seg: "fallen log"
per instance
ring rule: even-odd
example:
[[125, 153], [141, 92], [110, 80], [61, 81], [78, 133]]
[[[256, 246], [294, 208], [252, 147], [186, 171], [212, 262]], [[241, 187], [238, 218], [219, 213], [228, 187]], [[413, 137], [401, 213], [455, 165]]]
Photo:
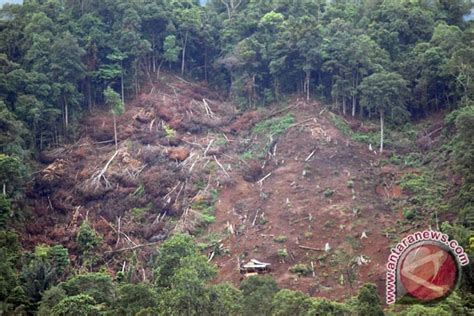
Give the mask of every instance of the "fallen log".
[[310, 247], [308, 246], [299, 245], [298, 247], [302, 249], [316, 251], [324, 251], [324, 249]]
[[305, 162], [309, 161], [314, 154], [316, 150], [313, 150], [308, 156], [305, 160]]
[[294, 225], [295, 224], [303, 221], [306, 220], [312, 221], [313, 217], [312, 218], [312, 214], [309, 215], [303, 218], [295, 220], [289, 223], [292, 225]]
[[230, 176], [223, 166], [222, 165], [217, 159], [215, 155], [213, 157], [218, 166], [222, 169], [226, 176], [230, 178]]
[[309, 118], [307, 119], [306, 119], [302, 121], [295, 123], [289, 126], [288, 129], [299, 126], [310, 121], [312, 121], [316, 122], [316, 118]]
[[261, 184], [262, 185], [264, 180], [268, 178], [272, 173], [271, 172], [264, 177], [255, 183]]
[[96, 188], [98, 188], [100, 183], [101, 178], [104, 178], [105, 183], [106, 181], [106, 186], [109, 186], [110, 184], [106, 177], [105, 178], [105, 174], [108, 168], [111, 163], [115, 158], [118, 154], [119, 152], [117, 149], [114, 154], [109, 160], [101, 171], [95, 176], [93, 178], [91, 182]]

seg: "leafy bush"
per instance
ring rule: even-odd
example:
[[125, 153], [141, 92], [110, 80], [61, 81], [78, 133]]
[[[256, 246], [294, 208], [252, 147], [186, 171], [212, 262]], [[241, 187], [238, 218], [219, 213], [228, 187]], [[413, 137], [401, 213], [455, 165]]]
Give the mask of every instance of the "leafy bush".
[[295, 273], [299, 275], [303, 275], [303, 276], [311, 274], [313, 271], [313, 270], [310, 266], [306, 264], [298, 263], [291, 267], [290, 270], [293, 273]]
[[278, 235], [280, 236], [275, 236], [273, 240], [276, 242], [283, 243], [287, 241], [288, 239], [288, 237], [284, 235]]
[[416, 205], [425, 209], [442, 211], [446, 209], [447, 207], [446, 203], [444, 203], [443, 198], [447, 190], [446, 185], [442, 180], [436, 179], [432, 173], [428, 172], [424, 172], [420, 174], [412, 173], [408, 173], [402, 176], [400, 180], [400, 187], [404, 190], [411, 194], [409, 201], [412, 205]]
[[96, 247], [100, 242], [101, 238], [88, 222], [89, 221], [83, 221], [83, 222], [80, 227], [79, 230], [77, 237], [77, 242], [80, 250], [84, 252], [86, 252], [90, 251]]
[[404, 208], [403, 211], [403, 215], [407, 220], [411, 220], [416, 218], [417, 213], [415, 209]]
[[423, 157], [420, 153], [412, 152], [405, 156], [401, 156], [396, 154], [393, 154], [389, 159], [390, 162], [396, 165], [402, 165], [409, 167], [417, 167], [421, 166]]
[[172, 138], [176, 135], [176, 131], [173, 128], [166, 124], [165, 123], [163, 127], [165, 131], [165, 133], [167, 138]]
[[285, 132], [291, 125], [295, 123], [295, 118], [293, 113], [286, 114], [288, 115], [273, 118], [262, 121], [256, 124], [253, 130], [254, 133], [259, 134], [269, 134], [275, 136], [277, 136]]
[[6, 197], [5, 195], [1, 194], [0, 195], [0, 229], [4, 229], [6, 226], [7, 219], [9, 218], [12, 210], [11, 207], [11, 200]]
[[215, 222], [215, 202], [216, 202], [218, 198], [218, 194], [219, 194], [217, 190], [212, 190], [211, 192], [211, 196], [210, 200], [204, 199], [199, 199], [194, 202], [191, 207], [195, 210], [199, 210], [205, 223], [210, 224]]
[[[372, 144], [375, 147], [379, 145], [380, 141], [380, 132], [373, 132], [365, 133], [357, 131], [353, 131], [349, 125], [339, 116], [335, 114], [331, 113], [329, 118], [332, 123], [345, 135], [356, 141], [368, 144]], [[384, 142], [386, 144], [391, 144], [392, 142], [388, 134]]]
[[323, 195], [327, 198], [331, 197], [335, 192], [336, 191], [331, 188], [326, 188], [324, 192], [323, 191]]
[[145, 215], [150, 209], [149, 207], [133, 207], [131, 211], [133, 216], [135, 220], [140, 221], [142, 221]]
[[278, 257], [282, 258], [283, 259], [287, 257], [288, 257], [288, 252], [286, 248], [281, 248], [283, 249], [278, 249], [277, 253]]

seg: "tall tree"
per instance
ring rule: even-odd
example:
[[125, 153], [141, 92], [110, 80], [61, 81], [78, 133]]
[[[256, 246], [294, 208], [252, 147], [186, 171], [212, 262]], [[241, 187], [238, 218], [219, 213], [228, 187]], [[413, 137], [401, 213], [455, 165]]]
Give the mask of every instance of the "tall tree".
[[390, 113], [393, 117], [405, 115], [406, 111], [405, 106], [405, 99], [408, 92], [406, 85], [406, 81], [397, 73], [384, 71], [375, 73], [365, 78], [361, 84], [360, 88], [362, 95], [362, 104], [370, 110], [373, 109], [379, 113], [380, 121], [380, 150], [382, 153], [384, 146], [384, 121], [386, 112]]
[[113, 90], [109, 85], [104, 92], [104, 94], [106, 102], [110, 107], [111, 105], [111, 110], [113, 117], [114, 134], [114, 138], [116, 150], [118, 150], [117, 130], [116, 117], [122, 115], [124, 111], [124, 105], [118, 93]]
[[52, 52], [51, 57], [51, 75], [55, 85], [57, 95], [58, 103], [62, 105], [63, 110], [64, 124], [67, 130], [69, 124], [70, 106], [79, 106], [82, 100], [82, 96], [78, 90], [78, 83], [85, 77], [85, 68], [82, 59], [85, 53], [84, 49], [80, 47], [75, 37], [70, 32], [65, 32], [58, 37], [53, 44], [51, 48]]
[[181, 42], [182, 53], [181, 60], [181, 74], [184, 75], [186, 62], [186, 56], [187, 50], [191, 36], [199, 32], [201, 25], [201, 14], [199, 5], [197, 5], [190, 1], [172, 1], [173, 9], [173, 14], [176, 20], [177, 29]]

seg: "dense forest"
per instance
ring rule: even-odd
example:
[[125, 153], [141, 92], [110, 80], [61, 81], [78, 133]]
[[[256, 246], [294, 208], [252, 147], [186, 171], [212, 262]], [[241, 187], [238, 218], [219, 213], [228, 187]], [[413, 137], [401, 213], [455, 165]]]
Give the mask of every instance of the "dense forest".
[[[23, 249], [17, 230], [28, 218], [26, 191], [42, 151], [76, 142], [82, 121], [95, 111], [112, 109], [111, 118], [119, 117], [144, 88], [165, 73], [176, 73], [189, 80], [205, 82], [244, 111], [270, 107], [296, 95], [300, 100], [318, 100], [334, 113], [365, 122], [375, 122], [380, 130], [372, 144], [383, 153], [386, 129], [395, 129], [439, 113], [444, 115], [445, 151], [454, 172], [462, 177], [458, 192], [450, 198], [449, 205], [455, 212], [448, 230], [467, 249], [474, 222], [474, 23], [464, 18], [472, 8], [471, 1], [464, 0], [213, 0], [202, 6], [198, 0], [25, 0], [23, 5], [4, 5], [0, 12], [0, 182], [3, 191], [0, 197], [0, 314], [81, 315], [228, 315], [268, 314], [281, 315], [380, 315], [384, 314], [375, 286], [368, 284], [362, 287], [357, 295], [343, 303], [311, 297], [301, 292], [278, 288], [271, 277], [248, 278], [237, 288], [227, 283], [208, 285], [216, 273], [216, 267], [200, 254], [193, 237], [177, 234], [164, 241], [153, 263], [153, 282], [132, 283], [123, 271], [112, 276], [96, 267], [74, 270], [69, 266], [70, 256], [67, 247], [39, 245], [34, 249]], [[386, 312], [407, 315], [460, 315], [472, 309], [473, 275], [468, 284], [463, 284], [464, 290], [436, 306], [415, 305], [402, 310], [393, 309]], [[86, 256], [100, 241], [93, 228], [84, 221], [77, 237], [80, 253]]]

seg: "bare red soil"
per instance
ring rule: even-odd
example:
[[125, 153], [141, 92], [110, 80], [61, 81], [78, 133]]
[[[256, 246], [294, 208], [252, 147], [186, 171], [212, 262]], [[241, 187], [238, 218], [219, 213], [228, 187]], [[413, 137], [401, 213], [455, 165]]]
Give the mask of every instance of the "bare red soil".
[[[305, 291], [312, 295], [338, 299], [349, 296], [364, 282], [375, 282], [382, 290], [384, 282], [385, 265], [391, 241], [386, 235], [386, 230], [397, 220], [398, 214], [390, 209], [384, 202], [385, 192], [375, 189], [382, 186], [378, 161], [381, 157], [368, 150], [367, 146], [352, 141], [344, 136], [320, 113], [322, 109], [317, 103], [306, 104], [300, 103], [293, 111], [299, 123], [311, 118], [315, 119], [290, 129], [278, 139], [276, 155], [266, 160], [261, 177], [271, 175], [260, 183], [250, 183], [238, 176], [234, 177], [235, 185], [221, 192], [217, 206], [217, 220], [208, 231], [224, 231], [229, 222], [237, 228], [239, 234], [225, 237], [222, 243], [231, 250], [231, 254], [215, 259], [220, 268], [219, 281], [231, 281], [237, 284], [242, 277], [237, 269], [237, 256], [242, 256], [244, 261], [253, 258], [272, 264], [273, 274], [281, 286]], [[288, 271], [290, 267], [298, 263], [310, 265], [312, 261], [315, 268], [315, 275], [300, 277]], [[278, 256], [278, 249], [287, 248], [288, 256], [282, 260]], [[358, 255], [371, 262], [360, 267], [356, 262]], [[289, 239], [283, 243], [276, 242], [272, 238], [284, 235]], [[401, 194], [399, 187], [395, 186], [388, 193], [397, 196]], [[348, 279], [352, 272], [355, 279], [351, 287]], [[330, 197], [324, 194], [327, 189], [335, 191]], [[321, 249], [322, 251], [303, 249], [299, 246]], [[332, 249], [328, 252], [324, 251], [326, 244]], [[368, 238], [361, 238], [364, 231]], [[257, 220], [253, 223], [257, 213]]]
[[[271, 108], [261, 111], [237, 112], [235, 106], [222, 100], [217, 93], [203, 85], [191, 82], [166, 74], [166, 78], [150, 87], [135, 100], [127, 105], [127, 111], [118, 120], [119, 151], [115, 154], [111, 114], [106, 110], [98, 110], [82, 122], [81, 136], [76, 143], [42, 153], [43, 169], [38, 172], [28, 191], [33, 218], [24, 229], [23, 242], [28, 248], [40, 243], [52, 244], [62, 243], [70, 249], [73, 263], [79, 266], [76, 235], [82, 221], [87, 218], [103, 237], [99, 264], [113, 272], [120, 270], [125, 260], [137, 280], [149, 277], [151, 273], [148, 263], [160, 241], [174, 231], [199, 233], [199, 239], [204, 241], [209, 234], [218, 234], [227, 253], [212, 258], [219, 268], [218, 281], [230, 281], [237, 284], [242, 277], [237, 268], [238, 260], [245, 261], [253, 258], [272, 264], [272, 273], [280, 286], [304, 291], [312, 295], [341, 300], [353, 294], [364, 282], [375, 282], [383, 295], [386, 260], [392, 243], [388, 231], [401, 215], [386, 204], [386, 199], [402, 195], [401, 189], [385, 180], [398, 176], [396, 167], [380, 167], [381, 156], [369, 151], [367, 146], [353, 141], [339, 132], [327, 118], [328, 113], [317, 102], [307, 103], [294, 99], [287, 109]], [[250, 143], [262, 144], [268, 141], [267, 136], [255, 136], [250, 132], [256, 123], [271, 116], [285, 115], [292, 112], [297, 122], [275, 140], [263, 159], [243, 159], [242, 154]], [[198, 202], [212, 203], [212, 189], [219, 191], [215, 207], [215, 222], [207, 227]], [[314, 267], [315, 275], [299, 276], [288, 270], [299, 262]], [[288, 256], [284, 258], [278, 256], [278, 249], [287, 249]], [[286, 242], [273, 241], [276, 236], [287, 236]], [[229, 233], [229, 225], [234, 233]]]

